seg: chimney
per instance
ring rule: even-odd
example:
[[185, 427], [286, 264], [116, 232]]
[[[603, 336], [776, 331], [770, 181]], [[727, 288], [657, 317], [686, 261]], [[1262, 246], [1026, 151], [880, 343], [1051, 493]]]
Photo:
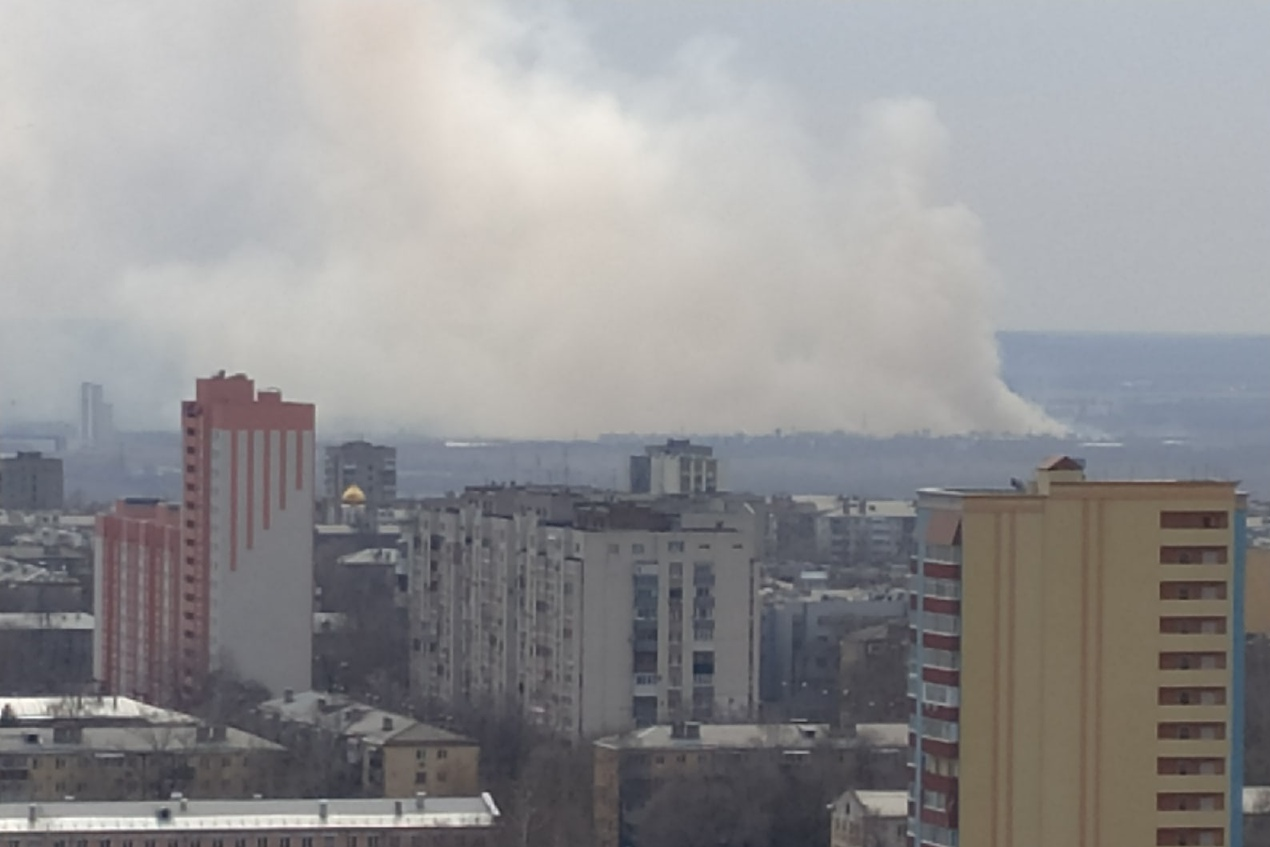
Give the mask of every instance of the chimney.
[[699, 740], [701, 725], [699, 722], [686, 722], [684, 725], [684, 738], [690, 740]]
[[35, 825], [38, 815], [37, 805], [33, 803], [28, 805], [28, 822]]
[[382, 720], [382, 731], [391, 731], [393, 728], [393, 718], [390, 716], [384, 716]]
[[685, 724], [681, 721], [674, 721], [671, 725], [671, 739], [682, 739], [686, 737], [685, 730]]
[[319, 800], [318, 809], [319, 818], [323, 821], [327, 821], [329, 812], [329, 804], [327, 800], [323, 799]]
[[425, 791], [418, 791], [415, 796], [415, 806], [416, 810], [421, 812], [425, 810], [426, 800], [427, 795]]
[[179, 803], [180, 811], [184, 812], [188, 811], [188, 800], [185, 796], [181, 796]]
[[404, 812], [402, 800], [395, 800], [394, 803], [394, 814], [397, 819], [403, 817]]
[[285, 688], [283, 694], [283, 702], [289, 704], [294, 702], [294, 690], [291, 688]]
[[207, 743], [211, 738], [211, 733], [210, 728], [206, 725], [199, 725], [196, 729], [196, 743]]

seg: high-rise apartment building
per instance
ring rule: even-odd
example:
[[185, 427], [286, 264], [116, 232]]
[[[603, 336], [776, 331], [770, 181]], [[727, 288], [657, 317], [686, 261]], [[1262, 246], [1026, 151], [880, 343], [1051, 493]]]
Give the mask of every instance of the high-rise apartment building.
[[[97, 662], [103, 683], [114, 693], [141, 693], [164, 702], [197, 699], [209, 674], [220, 671], [261, 683], [273, 692], [310, 687], [313, 597], [312, 550], [315, 407], [310, 404], [284, 402], [279, 391], [257, 391], [247, 376], [221, 374], [197, 383], [196, 399], [182, 404], [183, 495], [179, 511], [179, 552], [172, 567], [171, 509], [143, 515], [126, 508], [102, 519], [99, 547], [97, 607], [101, 620]], [[125, 671], [130, 655], [140, 664], [156, 661], [159, 654], [169, 658], [171, 670], [132, 677]]]
[[343, 495], [352, 486], [357, 486], [365, 497], [365, 514], [374, 527], [379, 509], [392, 506], [397, 496], [396, 449], [359, 440], [326, 447], [324, 499], [329, 509], [336, 510], [336, 514], [329, 515], [328, 520], [338, 523], [338, 513]]
[[1005, 490], [929, 490], [919, 493], [918, 553], [914, 560], [911, 744], [913, 748], [909, 831], [912, 844], [990, 847], [1097, 845], [1238, 845], [1241, 819], [1242, 771], [1244, 498], [1229, 481], [1090, 481], [1080, 461], [1061, 457], [1043, 463], [1033, 480]]
[[675, 720], [746, 720], [757, 707], [759, 636], [759, 572], [749, 509], [660, 512], [654, 505], [613, 500], [610, 493], [552, 488], [486, 487], [427, 504], [420, 516], [411, 582], [411, 691], [423, 700], [459, 707], [471, 705], [518, 711], [561, 735], [590, 736]]
[[721, 476], [720, 460], [713, 456], [713, 447], [691, 444], [688, 439], [668, 439], [665, 445], [653, 445], [645, 448], [645, 455], [630, 456], [629, 469], [630, 492], [639, 494], [669, 495], [708, 494], [723, 490]]

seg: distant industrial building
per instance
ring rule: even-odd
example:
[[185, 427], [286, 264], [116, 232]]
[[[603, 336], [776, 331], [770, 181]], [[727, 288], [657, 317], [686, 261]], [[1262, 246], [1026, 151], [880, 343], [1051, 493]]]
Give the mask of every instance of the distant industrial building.
[[97, 674], [110, 693], [138, 694], [162, 703], [192, 703], [201, 698], [209, 675], [224, 669], [275, 692], [309, 687], [313, 620], [313, 574], [314, 406], [285, 401], [277, 390], [257, 390], [246, 376], [221, 374], [197, 382], [196, 399], [182, 405], [183, 496], [180, 506], [127, 500], [99, 519], [96, 600], [99, 631]]
[[422, 794], [403, 799], [272, 800], [268, 799], [197, 800], [179, 793], [167, 798], [145, 802], [0, 804], [0, 838], [29, 847], [132, 845], [232, 845], [236, 847], [350, 847], [386, 845], [396, 847], [493, 847], [500, 810], [488, 794], [471, 797], [433, 797]]
[[[342, 785], [347, 792], [363, 796], [407, 797], [421, 790], [435, 796], [471, 796], [479, 792], [479, 746], [470, 738], [328, 692], [284, 692], [284, 696], [258, 705], [253, 728], [262, 735], [288, 747], [294, 755], [292, 770], [305, 769], [328, 785]], [[300, 787], [318, 789], [318, 785]]]
[[64, 503], [64, 491], [63, 462], [60, 458], [46, 457], [41, 452], [20, 452], [13, 456], [0, 459], [0, 509], [31, 512], [62, 510]]
[[758, 705], [758, 569], [752, 509], [716, 499], [664, 510], [655, 502], [617, 498], [612, 492], [556, 487], [487, 486], [423, 504], [413, 543], [413, 568], [410, 579], [411, 689], [417, 700], [454, 707], [487, 706], [524, 715], [550, 731], [573, 737], [593, 736], [677, 719], [718, 720], [753, 719]]
[[380, 511], [392, 507], [397, 498], [396, 451], [394, 447], [375, 445], [362, 440], [327, 447], [325, 457], [325, 480], [323, 500], [328, 510], [326, 521], [334, 523], [342, 522], [340, 507], [346, 492], [355, 487], [362, 495], [365, 513], [373, 531], [377, 525]]
[[649, 727], [594, 742], [593, 822], [596, 847], [621, 847], [634, 843], [633, 820], [658, 789], [681, 778], [706, 779], [741, 772], [760, 764], [806, 768], [810, 759], [847, 775], [867, 760], [870, 782], [883, 787], [897, 787], [905, 780], [907, 728], [904, 724], [861, 725], [848, 735], [833, 735], [827, 725], [808, 723], [768, 724], [701, 724], [687, 722]]
[[720, 459], [713, 457], [713, 447], [691, 444], [689, 439], [668, 439], [665, 445], [653, 445], [645, 448], [645, 454], [630, 457], [629, 470], [630, 492], [637, 494], [650, 494], [654, 496], [700, 494], [709, 494], [723, 490]]
[[1000, 489], [932, 489], [919, 492], [919, 548], [913, 570], [915, 647], [910, 691], [914, 805], [907, 829], [914, 843], [1052, 847], [1075, 844], [1238, 845], [1243, 792], [1243, 588], [1246, 499], [1230, 481], [1090, 481], [1080, 461], [1061, 456], [1042, 463], [1032, 479]]

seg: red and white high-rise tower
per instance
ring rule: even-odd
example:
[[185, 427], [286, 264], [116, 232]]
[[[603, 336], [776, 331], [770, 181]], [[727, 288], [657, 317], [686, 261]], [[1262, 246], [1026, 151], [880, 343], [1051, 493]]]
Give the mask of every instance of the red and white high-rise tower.
[[[312, 558], [315, 406], [283, 401], [280, 391], [257, 391], [246, 375], [220, 375], [197, 382], [196, 400], [183, 402], [181, 415], [183, 480], [178, 556], [171, 556], [171, 533], [139, 532], [133, 523], [163, 521], [165, 513], [145, 514], [122, 506], [99, 520], [98, 581], [98, 675], [108, 691], [170, 703], [197, 700], [210, 673], [222, 671], [262, 684], [276, 693], [288, 688], [303, 690], [310, 685], [313, 595]], [[136, 540], [152, 537], [165, 545], [161, 554], [137, 548]], [[165, 658], [171, 669], [157, 670]], [[144, 579], [146, 589], [135, 593]]]

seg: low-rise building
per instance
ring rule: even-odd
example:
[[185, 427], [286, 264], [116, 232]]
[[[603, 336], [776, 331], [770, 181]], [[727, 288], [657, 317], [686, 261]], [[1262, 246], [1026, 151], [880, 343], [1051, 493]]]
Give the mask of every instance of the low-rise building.
[[31, 694], [62, 693], [86, 693], [93, 681], [93, 615], [81, 612], [0, 612], [0, 691]]
[[71, 797], [83, 800], [131, 800], [166, 797], [176, 790], [193, 797], [216, 798], [272, 794], [283, 763], [284, 748], [239, 730], [221, 726], [189, 725], [84, 726], [69, 722], [38, 728], [31, 726], [4, 726], [0, 718], [0, 801], [45, 802]]
[[597, 847], [617, 847], [631, 843], [633, 820], [661, 786], [684, 777], [704, 778], [763, 764], [805, 767], [818, 764], [837, 772], [863, 778], [878, 787], [894, 788], [904, 784], [908, 728], [903, 724], [861, 725], [848, 735], [834, 735], [827, 724], [796, 723], [778, 724], [714, 724], [678, 723], [648, 727], [594, 742], [593, 823]]
[[160, 802], [0, 804], [0, 838], [29, 847], [63, 847], [70, 843], [82, 847], [157, 847], [161, 845], [196, 845], [202, 843], [240, 847], [354, 847], [383, 844], [387, 847], [489, 847], [493, 842], [500, 811], [487, 793], [478, 796], [441, 798], [421, 795], [400, 800], [277, 800], [267, 799], [191, 800], [179, 795]]
[[339, 786], [350, 792], [371, 796], [403, 797], [422, 790], [437, 796], [468, 796], [478, 792], [480, 751], [477, 742], [458, 734], [360, 703], [341, 695], [310, 691], [290, 693], [257, 706], [253, 729], [291, 749], [292, 772], [302, 768], [309, 779], [291, 787], [301, 793], [321, 793], [326, 786]]
[[907, 843], [907, 819], [908, 791], [885, 791], [849, 790], [840, 796], [831, 807], [831, 847], [904, 847]]

